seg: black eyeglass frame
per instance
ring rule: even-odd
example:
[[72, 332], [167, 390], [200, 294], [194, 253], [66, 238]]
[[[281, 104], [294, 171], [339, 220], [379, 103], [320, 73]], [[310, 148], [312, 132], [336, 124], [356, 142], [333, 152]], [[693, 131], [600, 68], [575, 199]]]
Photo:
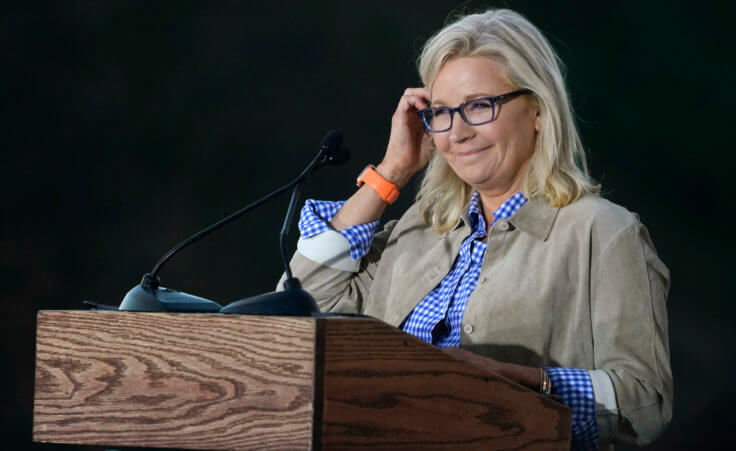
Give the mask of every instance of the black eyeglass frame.
[[[496, 105], [500, 105], [520, 95], [532, 93], [533, 91], [526, 89], [519, 90], [491, 97], [480, 97], [467, 100], [456, 107], [440, 106], [431, 107], [417, 111], [417, 114], [427, 130], [433, 133], [440, 133], [448, 131], [453, 127], [454, 115], [456, 111], [467, 125], [474, 126], [482, 125], [491, 122], [496, 119], [496, 113], [495, 109]], [[488, 100], [491, 104], [493, 110], [493, 114], [490, 120], [474, 123], [469, 121], [462, 109], [469, 103], [479, 100]], [[446, 129], [438, 130], [432, 129], [424, 117], [424, 113], [431, 111], [437, 111], [440, 110], [448, 111], [450, 115], [450, 124]]]

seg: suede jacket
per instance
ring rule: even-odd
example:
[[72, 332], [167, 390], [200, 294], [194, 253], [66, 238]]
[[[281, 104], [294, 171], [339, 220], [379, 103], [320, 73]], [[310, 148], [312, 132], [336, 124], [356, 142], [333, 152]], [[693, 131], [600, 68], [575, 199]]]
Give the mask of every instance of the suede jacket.
[[[599, 429], [611, 431], [606, 441], [644, 445], [659, 436], [671, 418], [673, 385], [670, 368], [666, 300], [669, 287], [669, 271], [657, 255], [647, 231], [636, 214], [593, 194], [564, 207], [554, 208], [541, 201], [529, 200], [510, 220], [498, 220], [489, 232], [487, 249], [478, 283], [464, 310], [461, 347], [498, 360], [532, 366], [561, 366], [605, 371], [613, 383], [617, 410], [597, 413]], [[397, 327], [450, 270], [464, 239], [471, 233], [467, 212], [449, 234], [436, 234], [422, 220], [416, 203], [398, 220], [390, 221], [374, 238], [370, 250], [351, 271], [317, 263], [297, 252], [291, 261], [292, 271], [323, 311], [367, 314]]]

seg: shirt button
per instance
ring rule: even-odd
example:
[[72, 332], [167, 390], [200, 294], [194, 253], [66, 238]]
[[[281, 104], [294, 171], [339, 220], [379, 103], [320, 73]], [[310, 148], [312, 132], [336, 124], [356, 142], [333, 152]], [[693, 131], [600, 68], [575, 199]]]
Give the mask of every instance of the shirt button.
[[470, 334], [472, 333], [474, 329], [472, 325], [470, 324], [465, 324], [463, 327], [463, 329], [466, 334]]
[[509, 225], [507, 221], [499, 221], [499, 227], [502, 231], [506, 231], [509, 229]]
[[480, 278], [479, 283], [480, 284], [482, 285], [486, 283], [487, 279], [488, 278], [484, 276]]

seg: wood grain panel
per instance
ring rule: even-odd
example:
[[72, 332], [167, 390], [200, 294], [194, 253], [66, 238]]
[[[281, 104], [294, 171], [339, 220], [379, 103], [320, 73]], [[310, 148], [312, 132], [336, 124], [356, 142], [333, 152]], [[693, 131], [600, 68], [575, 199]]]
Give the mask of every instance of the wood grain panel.
[[371, 319], [344, 319], [325, 321], [324, 413], [323, 440], [325, 449], [422, 449], [507, 449], [570, 449], [570, 410], [561, 404], [543, 397], [523, 387], [458, 360], [442, 351], [398, 330]]
[[35, 441], [130, 446], [223, 449], [309, 449], [312, 437], [312, 416], [314, 356], [314, 320], [305, 319], [229, 316], [214, 314], [162, 314], [115, 312], [41, 311], [37, 318], [37, 356], [33, 436]]

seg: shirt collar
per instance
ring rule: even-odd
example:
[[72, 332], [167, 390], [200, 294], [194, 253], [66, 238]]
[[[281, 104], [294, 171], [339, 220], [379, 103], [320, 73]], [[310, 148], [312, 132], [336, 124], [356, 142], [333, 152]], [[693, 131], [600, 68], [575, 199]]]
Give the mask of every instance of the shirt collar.
[[[481, 232], [485, 236], [485, 220], [481, 205], [480, 195], [478, 191], [474, 191], [467, 207], [461, 216], [462, 221], [469, 225], [474, 232]], [[501, 219], [508, 219], [514, 215], [527, 201], [526, 197], [519, 191], [501, 204], [494, 212], [493, 215], [496, 220]], [[461, 224], [458, 221], [458, 226]]]
[[469, 204], [464, 213], [461, 217], [462, 217], [474, 232], [482, 225], [484, 230], [485, 227], [480, 200], [479, 192], [474, 191], [471, 197]]
[[[494, 218], [499, 219], [506, 219], [515, 227], [543, 241], [548, 237], [560, 207], [550, 207], [546, 202], [537, 200], [528, 200], [519, 190], [494, 211]], [[456, 228], [465, 223], [475, 232], [477, 227], [485, 222], [483, 218], [479, 192], [474, 190], [468, 206], [461, 215], [461, 219], [455, 227]]]

